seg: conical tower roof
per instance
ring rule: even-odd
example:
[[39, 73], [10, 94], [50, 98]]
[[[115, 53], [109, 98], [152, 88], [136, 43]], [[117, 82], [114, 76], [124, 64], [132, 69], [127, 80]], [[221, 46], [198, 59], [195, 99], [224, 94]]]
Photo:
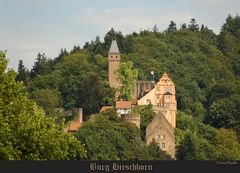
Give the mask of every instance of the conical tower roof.
[[108, 54], [120, 54], [116, 40], [112, 40], [111, 46], [109, 51]]

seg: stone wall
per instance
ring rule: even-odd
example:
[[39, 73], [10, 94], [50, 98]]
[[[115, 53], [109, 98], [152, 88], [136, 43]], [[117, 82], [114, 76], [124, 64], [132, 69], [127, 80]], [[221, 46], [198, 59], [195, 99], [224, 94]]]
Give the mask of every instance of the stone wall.
[[134, 124], [139, 128], [140, 128], [140, 115], [139, 114], [137, 115], [132, 115], [128, 114], [126, 115], [122, 115], [122, 119], [123, 119], [127, 122], [133, 123]]
[[168, 121], [165, 117], [163, 113], [159, 112], [158, 112], [156, 116], [154, 118], [149, 124], [146, 129], [146, 140], [147, 144], [148, 144], [153, 141], [154, 138], [155, 140], [155, 141], [159, 143], [160, 148], [164, 151], [165, 151], [173, 158], [175, 158], [175, 140], [174, 129], [173, 127]]

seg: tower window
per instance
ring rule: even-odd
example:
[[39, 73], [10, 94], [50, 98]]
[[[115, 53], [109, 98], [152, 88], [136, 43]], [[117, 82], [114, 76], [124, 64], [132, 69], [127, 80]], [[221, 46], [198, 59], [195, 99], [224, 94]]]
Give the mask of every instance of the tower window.
[[163, 141], [165, 139], [165, 135], [161, 135], [160, 137]]
[[165, 143], [162, 143], [162, 148], [165, 148]]
[[117, 59], [117, 56], [116, 57]]
[[113, 58], [113, 56], [110, 57]]
[[150, 104], [151, 102], [151, 100], [150, 99], [146, 99], [147, 104]]

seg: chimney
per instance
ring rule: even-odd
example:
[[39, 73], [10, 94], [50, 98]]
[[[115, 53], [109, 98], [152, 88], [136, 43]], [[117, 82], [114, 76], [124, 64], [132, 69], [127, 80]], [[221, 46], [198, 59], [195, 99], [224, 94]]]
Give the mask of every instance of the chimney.
[[83, 122], [83, 108], [77, 108], [76, 112], [77, 114], [77, 121], [81, 123]]

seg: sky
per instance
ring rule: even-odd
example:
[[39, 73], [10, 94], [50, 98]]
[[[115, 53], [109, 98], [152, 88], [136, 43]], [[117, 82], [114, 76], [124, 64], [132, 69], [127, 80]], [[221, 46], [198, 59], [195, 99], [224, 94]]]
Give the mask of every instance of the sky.
[[31, 69], [39, 52], [44, 54], [50, 58], [54, 58], [58, 56], [61, 48], [65, 48], [69, 51], [76, 45], [83, 46], [85, 42], [93, 40], [99, 35], [102, 41], [105, 34], [113, 27], [115, 31], [120, 31], [125, 35], [145, 29], [151, 30], [155, 24], [161, 32], [167, 28], [171, 20], [175, 22], [178, 28], [184, 23], [188, 24], [191, 18], [195, 18], [199, 25], [203, 24], [218, 34], [228, 15], [235, 16], [239, 14], [240, 8], [240, 0], [199, 0], [195, 1], [191, 0], [0, 0], [0, 50], [7, 50], [7, 57], [9, 61], [8, 67], [17, 70], [19, 59], [23, 60], [24, 65], [29, 69]]

